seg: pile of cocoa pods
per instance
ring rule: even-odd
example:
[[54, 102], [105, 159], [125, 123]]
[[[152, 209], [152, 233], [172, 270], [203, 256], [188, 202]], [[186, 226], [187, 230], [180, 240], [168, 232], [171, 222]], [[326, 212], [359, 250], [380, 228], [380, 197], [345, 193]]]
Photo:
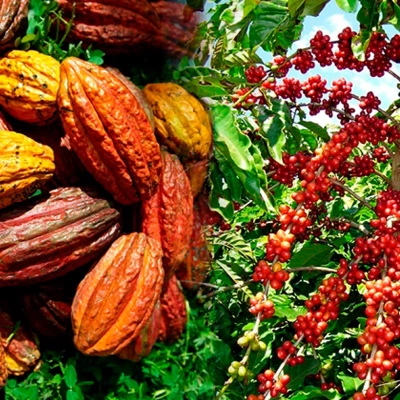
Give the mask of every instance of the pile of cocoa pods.
[[[61, 62], [34, 50], [12, 50], [13, 37], [22, 29], [29, 1], [4, 1], [1, 8], [0, 59], [0, 239], [0, 387], [5, 385], [8, 374], [20, 375], [40, 366], [39, 340], [66, 344], [69, 340], [83, 354], [98, 356], [116, 355], [121, 358], [137, 361], [149, 354], [157, 339], [170, 344], [180, 338], [187, 321], [186, 303], [183, 289], [196, 289], [205, 278], [210, 260], [205, 231], [206, 221], [210, 211], [204, 189], [209, 159], [212, 153], [212, 126], [207, 110], [199, 100], [174, 82], [150, 83], [141, 90], [116, 68], [99, 66], [71, 56]], [[188, 45], [195, 28], [195, 18], [186, 6], [172, 2], [136, 0], [94, 2], [57, 0], [67, 17], [72, 11], [74, 19], [68, 40], [82, 40], [111, 52], [133, 51], [133, 46], [161, 46], [174, 56], [188, 54]]]

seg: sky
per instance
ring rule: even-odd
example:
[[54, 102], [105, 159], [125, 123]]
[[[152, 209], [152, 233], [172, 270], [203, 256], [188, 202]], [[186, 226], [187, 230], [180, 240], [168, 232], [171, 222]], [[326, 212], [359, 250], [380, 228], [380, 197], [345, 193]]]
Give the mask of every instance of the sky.
[[[319, 74], [328, 81], [328, 87], [332, 81], [342, 77], [353, 83], [353, 93], [360, 96], [365, 95], [368, 91], [372, 91], [381, 101], [382, 108], [387, 108], [389, 104], [399, 97], [399, 91], [396, 86], [399, 82], [394, 78], [388, 74], [381, 78], [371, 78], [367, 69], [360, 73], [346, 70], [337, 70], [334, 66], [322, 67], [317, 66], [305, 75], [300, 73], [291, 71], [289, 75], [294, 76], [302, 81], [308, 76]], [[319, 29], [325, 34], [329, 34], [332, 39], [336, 39], [338, 34], [346, 27], [349, 26], [355, 31], [359, 31], [359, 25], [356, 19], [356, 14], [346, 13], [339, 8], [334, 0], [331, 0], [318, 17], [306, 17], [304, 25], [304, 29], [300, 40], [295, 43], [292, 48], [293, 52], [299, 48], [307, 47], [310, 40]], [[322, 125], [333, 121], [322, 112], [313, 119]], [[391, 26], [385, 24], [385, 30], [389, 37], [399, 32]], [[400, 64], [395, 64], [392, 68], [394, 72], [400, 75]], [[289, 54], [293, 53], [290, 50]]]

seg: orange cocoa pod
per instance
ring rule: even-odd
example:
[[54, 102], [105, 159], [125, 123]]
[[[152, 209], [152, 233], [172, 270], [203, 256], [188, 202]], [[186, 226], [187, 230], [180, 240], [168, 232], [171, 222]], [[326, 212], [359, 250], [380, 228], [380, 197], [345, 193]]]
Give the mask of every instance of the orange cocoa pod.
[[162, 251], [159, 243], [142, 233], [133, 233], [122, 236], [114, 242], [106, 253], [87, 275], [79, 285], [73, 301], [71, 314], [75, 346], [83, 353], [89, 355], [105, 356], [118, 353], [125, 347], [139, 336], [141, 331], [149, 319], [160, 296], [164, 275], [162, 267]]
[[135, 362], [140, 361], [144, 357], [149, 355], [156, 341], [157, 341], [161, 325], [161, 311], [159, 302], [158, 301], [150, 318], [143, 329], [142, 329], [138, 338], [136, 339], [126, 347], [121, 350], [117, 355], [120, 358], [129, 360]]
[[211, 257], [211, 253], [208, 246], [206, 234], [206, 227], [202, 223], [202, 218], [197, 201], [194, 202], [194, 221], [190, 244], [190, 248], [184, 260], [177, 270], [176, 274], [183, 287], [187, 289], [195, 289], [198, 287], [198, 283], [204, 282], [205, 278], [210, 267]]
[[165, 271], [165, 281], [168, 281], [182, 262], [189, 249], [189, 245], [193, 222], [193, 197], [191, 192], [189, 180], [178, 157], [167, 152], [162, 152], [163, 168], [160, 183], [154, 196], [142, 203], [142, 229], [144, 233], [157, 240], [161, 243], [163, 251], [163, 267]]
[[185, 297], [178, 285], [178, 281], [175, 275], [168, 281], [167, 289], [160, 298], [161, 312], [161, 326], [159, 336], [160, 340], [167, 343], [172, 343], [177, 341], [181, 336], [185, 328], [187, 321], [187, 315]]
[[63, 142], [67, 147], [73, 149], [85, 167], [102, 186], [120, 203], [126, 205], [151, 197], [156, 190], [161, 170], [161, 159], [160, 148], [146, 113], [140, 103], [125, 84], [112, 73], [103, 68], [77, 58], [69, 57], [61, 63], [61, 84], [58, 96], [58, 104], [62, 121], [66, 135]]

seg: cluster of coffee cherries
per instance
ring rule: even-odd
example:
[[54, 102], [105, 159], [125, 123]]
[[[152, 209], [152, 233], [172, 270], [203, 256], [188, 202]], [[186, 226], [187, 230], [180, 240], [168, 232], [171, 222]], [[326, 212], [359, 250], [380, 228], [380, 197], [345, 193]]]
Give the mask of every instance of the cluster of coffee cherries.
[[361, 283], [365, 278], [365, 272], [359, 268], [359, 264], [354, 262], [349, 264], [349, 262], [345, 259], [341, 259], [339, 263], [339, 268], [337, 271], [337, 275], [341, 278], [345, 279], [348, 284], [352, 285]]
[[[290, 278], [289, 273], [285, 270], [280, 262], [275, 262], [271, 267], [266, 260], [260, 260], [257, 264], [254, 270], [253, 276], [253, 280], [257, 282], [261, 282], [265, 285], [269, 282], [270, 287], [276, 290], [280, 290], [285, 282]], [[254, 301], [258, 301], [256, 297]]]
[[[274, 398], [282, 394], [282, 395], [286, 394], [288, 390], [287, 387], [290, 381], [290, 376], [287, 374], [281, 374], [277, 379], [275, 376], [275, 372], [269, 368], [262, 373], [257, 375], [257, 379], [259, 383], [258, 387], [258, 391], [262, 394], [268, 391], [271, 397]], [[256, 395], [251, 395], [246, 399], [249, 400], [257, 399], [260, 397]]]
[[305, 305], [309, 311], [304, 315], [299, 315], [294, 323], [294, 327], [296, 331], [295, 339], [298, 339], [302, 336], [304, 336], [305, 341], [315, 347], [318, 347], [323, 337], [323, 333], [327, 329], [329, 321], [338, 319], [339, 313], [339, 306], [341, 302], [348, 300], [348, 295], [343, 279], [333, 276], [323, 280], [316, 293], [309, 299], [305, 301]]
[[307, 152], [300, 151], [292, 155], [285, 153], [282, 156], [282, 165], [270, 157], [269, 162], [269, 170], [271, 174], [271, 178], [287, 186], [288, 187], [292, 187], [294, 179], [299, 176], [300, 172], [305, 166], [311, 157]]
[[246, 331], [243, 336], [239, 337], [238, 341], [237, 342], [240, 347], [245, 348], [250, 347], [252, 351], [265, 351], [267, 347], [265, 343], [266, 342], [261, 341], [257, 334], [254, 332], [250, 330], [251, 331]]
[[260, 313], [260, 319], [262, 320], [270, 318], [275, 314], [275, 309], [274, 304], [271, 300], [266, 298], [265, 294], [262, 292], [258, 292], [255, 296], [250, 299], [250, 305], [249, 312], [256, 316]]
[[294, 366], [304, 363], [305, 359], [304, 356], [300, 355], [297, 354], [297, 350], [296, 346], [290, 341], [288, 340], [284, 342], [283, 342], [282, 346], [278, 347], [276, 351], [277, 356], [280, 360], [284, 360], [287, 359], [287, 364], [288, 364], [293, 367]]

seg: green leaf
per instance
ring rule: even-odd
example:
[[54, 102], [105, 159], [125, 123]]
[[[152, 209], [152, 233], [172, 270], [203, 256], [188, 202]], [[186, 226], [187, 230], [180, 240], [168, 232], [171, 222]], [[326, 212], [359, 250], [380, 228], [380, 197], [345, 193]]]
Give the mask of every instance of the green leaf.
[[360, 10], [357, 14], [357, 19], [363, 26], [366, 30], [371, 31], [373, 28], [378, 26], [379, 18], [379, 7], [377, 7], [377, 0], [360, 0], [361, 6]]
[[77, 374], [74, 366], [72, 365], [67, 365], [64, 372], [64, 379], [66, 384], [68, 388], [72, 388], [76, 385], [77, 381]]
[[352, 376], [345, 376], [344, 374], [340, 373], [339, 375], [338, 373], [338, 378], [342, 383], [343, 388], [346, 393], [352, 393], [356, 391], [363, 385], [364, 381]]
[[250, 149], [252, 145], [250, 139], [237, 128], [232, 110], [229, 106], [219, 105], [210, 107], [213, 121], [214, 135], [214, 145], [216, 149], [227, 161], [235, 172], [248, 195], [261, 207], [265, 209], [271, 209], [272, 205], [261, 186], [262, 183], [266, 185], [266, 180], [261, 181], [260, 176], [265, 178], [265, 174], [261, 166], [255, 160]]
[[319, 137], [326, 142], [330, 141], [330, 137], [326, 129], [322, 127], [318, 124], [314, 122], [301, 120], [298, 123], [313, 132]]
[[13, 399], [22, 400], [39, 400], [39, 393], [38, 386], [36, 385], [31, 385], [33, 386], [23, 387], [17, 387], [12, 390]]
[[270, 294], [269, 297], [273, 302], [275, 307], [275, 315], [280, 318], [286, 319], [290, 322], [294, 322], [299, 315], [303, 315], [308, 311], [304, 306], [298, 307], [294, 307], [291, 299], [287, 296], [283, 294]]
[[252, 262], [256, 262], [250, 243], [245, 241], [241, 235], [234, 231], [225, 232], [218, 237], [213, 238], [213, 244], [222, 246], [226, 247], [236, 252], [245, 258]]
[[292, 378], [288, 385], [288, 389], [292, 390], [296, 390], [300, 388], [303, 384], [305, 378], [309, 375], [316, 374], [320, 369], [320, 362], [312, 357], [308, 357], [306, 356], [303, 364], [296, 365], [295, 367], [287, 367], [287, 372]]
[[293, 19], [302, 16], [317, 16], [323, 9], [329, 1], [329, 0], [288, 0], [288, 6], [290, 14]]
[[32, 41], [34, 41], [36, 39], [37, 35], [32, 33], [30, 34], [28, 34], [22, 37], [21, 42], [22, 43], [26, 43]]
[[220, 214], [227, 220], [232, 220], [234, 212], [230, 190], [217, 164], [215, 163], [210, 163], [209, 167], [210, 175], [210, 183], [211, 187], [209, 201], [211, 209], [218, 212]]
[[227, 66], [231, 67], [236, 66], [240, 66], [258, 63], [262, 63], [262, 60], [253, 50], [247, 49], [244, 50], [236, 51], [230, 54], [225, 56], [225, 62]]
[[87, 51], [88, 61], [95, 64], [100, 65], [102, 65], [104, 61], [103, 58], [105, 55], [105, 53], [101, 50], [98, 49], [94, 50], [90, 50], [88, 49]]
[[330, 260], [333, 254], [333, 249], [329, 246], [321, 244], [314, 244], [306, 243], [298, 252], [294, 253], [292, 258], [289, 263], [290, 268], [296, 268], [310, 266], [321, 266], [327, 264]]
[[337, 5], [344, 11], [349, 13], [353, 13], [356, 12], [358, 4], [358, 0], [336, 0]]
[[274, 0], [266, 2], [261, 2], [255, 10], [254, 8], [252, 23], [250, 27], [249, 34], [250, 47], [253, 48], [263, 43], [274, 31], [280, 23], [284, 21], [288, 13], [287, 2], [283, 0]]
[[333, 400], [338, 400], [343, 397], [335, 390], [328, 390], [330, 391], [325, 390], [325, 391], [320, 388], [312, 386], [307, 386], [297, 391], [294, 395], [289, 398], [292, 400], [299, 400], [318, 399], [318, 400], [323, 398]]

